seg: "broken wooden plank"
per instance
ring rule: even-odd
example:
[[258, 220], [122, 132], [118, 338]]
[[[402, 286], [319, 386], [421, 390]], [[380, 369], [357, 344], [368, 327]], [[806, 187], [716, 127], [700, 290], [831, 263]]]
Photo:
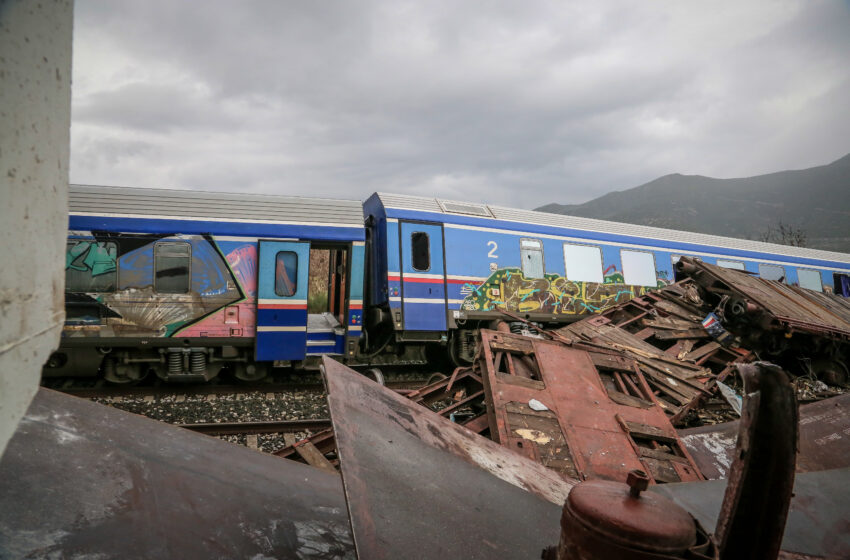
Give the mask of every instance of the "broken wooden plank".
[[338, 472], [330, 462], [309, 440], [303, 440], [295, 445], [295, 449], [301, 458], [310, 465], [327, 472], [337, 474]]
[[609, 392], [608, 396], [613, 401], [619, 404], [627, 406], [633, 406], [639, 408], [651, 408], [654, 404], [642, 399], [618, 392]]
[[701, 358], [722, 347], [720, 344], [714, 341], [711, 341], [698, 348], [694, 349], [693, 351], [689, 352], [685, 355], [685, 359], [690, 360], [696, 362]]
[[663, 330], [655, 331], [654, 335], [657, 339], [662, 340], [693, 339], [706, 338], [710, 337], [706, 330], [700, 327], [686, 330], [667, 331]]
[[623, 424], [628, 432], [632, 437], [636, 437], [669, 443], [677, 444], [678, 442], [676, 436], [667, 433], [659, 428], [645, 424], [623, 420]]

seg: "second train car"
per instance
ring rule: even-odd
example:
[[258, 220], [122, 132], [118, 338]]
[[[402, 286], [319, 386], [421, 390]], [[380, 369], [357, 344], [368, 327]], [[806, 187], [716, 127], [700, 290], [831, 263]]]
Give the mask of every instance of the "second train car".
[[418, 363], [428, 360], [427, 350], [448, 354], [456, 364], [471, 360], [476, 329], [498, 319], [512, 320], [504, 311], [544, 324], [573, 321], [674, 281], [674, 264], [682, 254], [810, 289], [850, 296], [850, 255], [816, 250], [464, 202], [378, 193], [365, 202], [276, 196], [71, 185], [69, 207], [69, 233], [66, 257], [66, 319], [61, 346], [45, 367], [45, 375], [102, 375], [112, 382], [130, 382], [151, 374], [170, 380], [208, 380], [225, 370], [242, 379], [260, 379], [274, 366], [310, 366], [316, 356], [329, 353], [352, 365]]

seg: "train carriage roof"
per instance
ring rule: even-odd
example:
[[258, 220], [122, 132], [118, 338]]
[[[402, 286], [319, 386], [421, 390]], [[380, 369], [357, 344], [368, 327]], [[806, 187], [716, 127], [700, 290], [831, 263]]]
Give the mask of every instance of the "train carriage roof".
[[[390, 217], [411, 217], [411, 213], [441, 214], [444, 222], [523, 231], [526, 226], [542, 226], [552, 228], [561, 228], [663, 241], [674, 243], [700, 245], [740, 251], [748, 251], [808, 259], [815, 259], [850, 264], [850, 255], [842, 253], [690, 232], [543, 212], [434, 198], [384, 193], [375, 193]], [[490, 226], [485, 221], [494, 222]], [[422, 215], [421, 219], [429, 219]]]
[[163, 189], [78, 185], [69, 185], [69, 213], [76, 214], [120, 215], [155, 218], [209, 219], [235, 221], [263, 221], [273, 223], [301, 223], [315, 225], [343, 225], [353, 227], [363, 227], [362, 204], [356, 200], [347, 200], [270, 195]]

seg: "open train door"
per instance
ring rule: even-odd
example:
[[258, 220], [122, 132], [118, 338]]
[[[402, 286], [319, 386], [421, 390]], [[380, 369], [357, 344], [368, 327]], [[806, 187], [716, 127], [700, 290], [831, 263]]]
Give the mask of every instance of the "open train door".
[[401, 221], [400, 228], [402, 301], [404, 330], [435, 331], [445, 331], [447, 324], [446, 297], [443, 240], [443, 229], [441, 224]]
[[255, 360], [260, 361], [287, 360], [301, 360], [306, 356], [307, 304], [310, 246], [308, 242], [260, 241], [259, 245]]

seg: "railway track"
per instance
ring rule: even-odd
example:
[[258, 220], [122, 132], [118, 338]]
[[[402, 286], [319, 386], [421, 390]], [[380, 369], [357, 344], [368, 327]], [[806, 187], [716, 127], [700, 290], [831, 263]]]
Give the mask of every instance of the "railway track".
[[279, 421], [233, 422], [217, 422], [182, 424], [174, 424], [177, 426], [207, 435], [215, 436], [230, 435], [241, 435], [295, 433], [309, 431], [314, 432], [323, 430], [331, 427], [331, 419], [322, 418], [318, 419], [311, 419]]
[[[253, 392], [277, 393], [282, 392], [303, 392], [320, 393], [324, 391], [324, 386], [321, 382], [290, 383], [214, 384], [197, 384], [189, 385], [161, 384], [130, 386], [112, 385], [103, 382], [99, 382], [92, 386], [79, 386], [72, 383], [66, 384], [45, 384], [48, 388], [83, 398], [128, 397], [158, 397], [172, 395], [223, 395]], [[426, 384], [426, 379], [414, 380], [389, 380], [385, 382], [386, 386], [397, 391], [402, 392], [418, 389]]]

